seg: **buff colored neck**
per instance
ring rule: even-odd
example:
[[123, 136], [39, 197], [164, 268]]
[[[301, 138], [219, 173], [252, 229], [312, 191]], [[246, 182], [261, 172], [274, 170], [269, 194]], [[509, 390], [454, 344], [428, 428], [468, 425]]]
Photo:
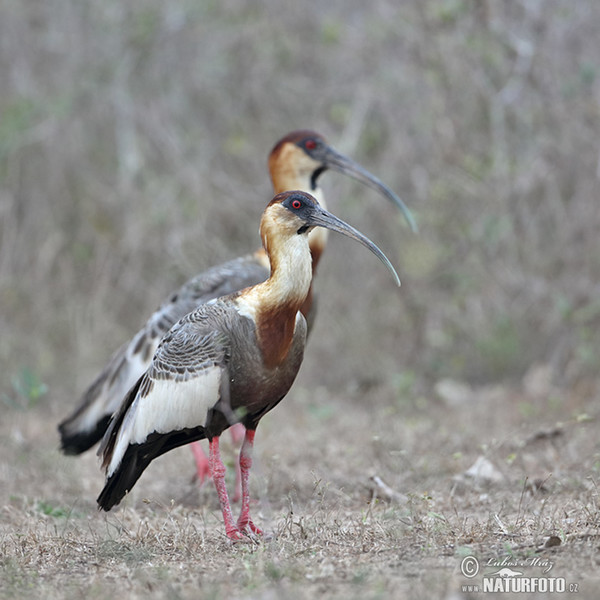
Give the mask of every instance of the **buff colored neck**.
[[312, 260], [307, 235], [294, 232], [282, 233], [275, 219], [263, 219], [261, 226], [261, 233], [264, 247], [270, 263], [270, 276], [266, 281], [251, 288], [244, 296], [257, 312], [264, 310], [272, 310], [277, 306], [288, 306], [296, 311], [306, 298], [312, 281]]
[[271, 269], [270, 277], [266, 281], [247, 290], [238, 297], [237, 303], [241, 313], [253, 319], [256, 324], [257, 337], [266, 367], [275, 367], [284, 361], [292, 344], [298, 312], [309, 294], [312, 278], [312, 259], [307, 235], [294, 232], [282, 233], [275, 220], [262, 219], [261, 232], [266, 252], [270, 261]]
[[[323, 209], [327, 209], [322, 189], [317, 185], [316, 189], [312, 190], [310, 179], [312, 172], [300, 173], [298, 170], [291, 167], [292, 162], [282, 161], [271, 167], [271, 176], [275, 195], [276, 194], [287, 191], [296, 190], [300, 190], [308, 193], [314, 196]], [[313, 260], [312, 265], [314, 274], [321, 256], [326, 246], [328, 237], [328, 230], [322, 227], [316, 227], [309, 234], [309, 245]]]

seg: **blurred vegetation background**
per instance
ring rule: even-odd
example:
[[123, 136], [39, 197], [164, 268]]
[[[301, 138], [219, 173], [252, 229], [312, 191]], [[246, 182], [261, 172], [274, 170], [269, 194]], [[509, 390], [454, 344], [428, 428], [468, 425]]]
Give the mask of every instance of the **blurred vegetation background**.
[[386, 272], [369, 253], [334, 234], [318, 273], [319, 315], [301, 377], [359, 398], [373, 388], [383, 403], [447, 377], [474, 383], [520, 380], [533, 364], [548, 365], [556, 382], [565, 386], [597, 373], [600, 338], [600, 213], [598, 196], [600, 169], [600, 4], [592, 0], [390, 0], [277, 3], [269, 0], [83, 1], [0, 0], [0, 325], [1, 397], [5, 404], [32, 404], [49, 391], [58, 412], [64, 414], [117, 347], [134, 332], [171, 289], [202, 269], [257, 248], [259, 217], [271, 195], [265, 160], [274, 143], [291, 129], [314, 128], [388, 184], [415, 211], [421, 232], [415, 237], [390, 206], [364, 187], [330, 173], [323, 177], [331, 210], [369, 235], [392, 259], [404, 282], [399, 292]]

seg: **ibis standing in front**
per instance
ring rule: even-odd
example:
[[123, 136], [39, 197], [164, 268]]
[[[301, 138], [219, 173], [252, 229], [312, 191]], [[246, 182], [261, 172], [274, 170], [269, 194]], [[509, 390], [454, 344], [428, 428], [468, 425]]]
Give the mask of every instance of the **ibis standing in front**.
[[[84, 394], [79, 405], [59, 426], [62, 449], [66, 454], [79, 454], [91, 448], [105, 433], [111, 416], [119, 407], [124, 397], [136, 381], [148, 368], [161, 338], [178, 320], [198, 306], [215, 298], [263, 281], [269, 276], [269, 263], [263, 249], [214, 267], [192, 278], [171, 295], [149, 319], [138, 333], [120, 348]], [[324, 172], [331, 170], [346, 174], [371, 187], [389, 200], [403, 213], [412, 229], [417, 229], [409, 209], [387, 186], [356, 162], [335, 150], [322, 135], [310, 130], [298, 130], [289, 133], [276, 143], [269, 156], [268, 165], [275, 194], [291, 190], [301, 190], [311, 193], [325, 208], [320, 180]], [[312, 257], [313, 275], [326, 245], [326, 231], [322, 229], [311, 232], [309, 241]], [[203, 481], [208, 472], [208, 466], [199, 443], [192, 446], [196, 460], [198, 478]], [[312, 286], [301, 308], [310, 328], [314, 313]]]
[[[104, 487], [98, 498], [100, 509], [109, 510], [121, 501], [153, 459], [177, 447], [205, 438], [209, 439], [209, 465], [222, 510], [227, 536], [234, 541], [261, 532], [249, 515], [250, 499], [248, 482], [255, 432], [260, 419], [284, 398], [296, 377], [302, 361], [306, 337], [306, 321], [300, 310], [309, 292], [312, 276], [311, 255], [307, 236], [314, 227], [322, 227], [341, 233], [360, 242], [378, 256], [391, 271], [399, 285], [396, 273], [385, 255], [365, 236], [322, 208], [311, 195], [300, 191], [277, 194], [262, 215], [260, 230], [263, 246], [270, 263], [270, 276], [266, 281], [202, 305], [175, 324], [160, 343], [149, 368], [131, 389], [118, 412], [114, 415], [100, 448], [107, 477]], [[225, 467], [219, 455], [219, 435], [236, 422], [242, 422], [246, 431], [239, 458], [242, 488], [241, 516], [234, 521], [225, 483]]]

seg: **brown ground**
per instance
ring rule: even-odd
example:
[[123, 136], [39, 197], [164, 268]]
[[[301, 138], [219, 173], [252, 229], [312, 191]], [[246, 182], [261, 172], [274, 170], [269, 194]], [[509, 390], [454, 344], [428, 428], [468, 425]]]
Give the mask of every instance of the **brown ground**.
[[[480, 388], [459, 390], [453, 400], [399, 396], [394, 404], [379, 403], [376, 388], [361, 400], [309, 387], [302, 376], [286, 401], [264, 420], [259, 429], [253, 484], [256, 521], [273, 536], [266, 542], [231, 545], [226, 538], [212, 485], [200, 489], [192, 480], [193, 460], [185, 447], [152, 463], [123, 507], [106, 514], [97, 512], [94, 501], [103, 483], [94, 455], [67, 459], [58, 453], [52, 423], [58, 417], [48, 404], [24, 412], [8, 411], [1, 424], [3, 465], [0, 474], [0, 542], [1, 570], [0, 597], [103, 598], [124, 593], [128, 597], [196, 598], [200, 588], [203, 598], [389, 598], [460, 598], [462, 584], [481, 583], [481, 575], [470, 581], [460, 575], [459, 566], [463, 557], [473, 555], [481, 561], [510, 559], [526, 566], [520, 572], [533, 577], [542, 575], [542, 568], [530, 563], [537, 557], [554, 563], [548, 575], [578, 586], [578, 598], [597, 597], [600, 528], [597, 483], [599, 458], [596, 405], [599, 389], [589, 388], [569, 396], [540, 385], [535, 389]], [[495, 467], [477, 480], [464, 473], [482, 456]], [[372, 480], [377, 476], [399, 495], [392, 497]]]

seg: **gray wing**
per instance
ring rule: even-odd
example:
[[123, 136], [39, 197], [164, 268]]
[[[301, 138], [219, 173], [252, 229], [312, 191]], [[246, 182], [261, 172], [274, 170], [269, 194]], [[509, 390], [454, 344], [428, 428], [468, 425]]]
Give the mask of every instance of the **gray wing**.
[[113, 417], [99, 449], [107, 475], [105, 486], [98, 499], [99, 505], [106, 510], [118, 503], [154, 458], [176, 447], [204, 437], [208, 413], [227, 395], [228, 370], [227, 365], [230, 355], [230, 339], [227, 332], [228, 307], [223, 301], [202, 306], [179, 321], [162, 340], [147, 371], [132, 388]]
[[269, 275], [268, 270], [255, 254], [239, 258], [210, 269], [188, 281], [176, 292], [170, 296], [148, 320], [141, 330], [115, 353], [108, 364], [84, 394], [76, 410], [59, 425], [63, 452], [70, 454], [78, 454], [88, 449], [101, 439], [107, 428], [111, 415], [118, 409], [126, 394], [150, 365], [162, 337], [177, 321], [201, 305], [211, 300], [264, 281]]

